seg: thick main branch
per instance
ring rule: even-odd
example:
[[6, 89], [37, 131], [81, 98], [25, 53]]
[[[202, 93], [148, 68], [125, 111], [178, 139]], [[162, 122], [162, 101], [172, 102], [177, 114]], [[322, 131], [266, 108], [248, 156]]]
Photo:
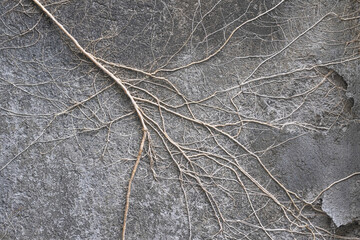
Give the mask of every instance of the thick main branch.
[[125, 240], [126, 223], [129, 207], [130, 202], [131, 186], [137, 170], [141, 157], [145, 142], [148, 132], [144, 119], [143, 115], [140, 108], [131, 94], [122, 81], [117, 77], [97, 60], [93, 55], [85, 50], [78, 42], [52, 14], [37, 0], [33, 0], [34, 3], [54, 22], [66, 36], [70, 39], [81, 52], [83, 54], [95, 64], [99, 68], [107, 75], [117, 83], [122, 89], [130, 100], [138, 116], [142, 126], [143, 134], [138, 152], [137, 159], [132, 171], [131, 176], [129, 180], [126, 198], [123, 223], [122, 235], [121, 239]]

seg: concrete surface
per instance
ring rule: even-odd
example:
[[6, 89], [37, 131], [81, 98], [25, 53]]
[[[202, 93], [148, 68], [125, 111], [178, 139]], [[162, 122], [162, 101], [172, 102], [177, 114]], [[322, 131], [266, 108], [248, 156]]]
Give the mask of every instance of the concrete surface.
[[[123, 81], [143, 111], [150, 134], [133, 183], [126, 235], [128, 239], [360, 239], [360, 135], [359, 2], [350, 0], [282, 1], [189, 1], [111, 1], [43, 1], [43, 4], [89, 53], [106, 61], [101, 63]], [[30, 0], [14, 1], [0, 1], [0, 239], [120, 239], [128, 182], [137, 154], [142, 133], [140, 122], [129, 99], [119, 87], [76, 49], [75, 45]], [[356, 175], [331, 186], [337, 181], [352, 174]], [[309, 205], [319, 193], [328, 187], [332, 186]]]

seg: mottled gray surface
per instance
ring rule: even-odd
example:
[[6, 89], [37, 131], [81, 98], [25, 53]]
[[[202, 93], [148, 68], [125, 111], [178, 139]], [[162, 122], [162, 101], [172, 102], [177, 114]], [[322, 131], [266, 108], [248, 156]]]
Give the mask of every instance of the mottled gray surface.
[[[133, 183], [126, 235], [127, 239], [340, 239], [360, 239], [360, 88], [359, 1], [348, 0], [228, 1], [114, 1], [110, 0], [48, 1], [42, 0], [43, 4], [87, 51], [97, 57], [101, 63], [121, 79], [141, 108], [150, 134]], [[121, 88], [87, 59], [47, 16], [29, 0], [15, 1], [3, 0], [0, 6], [0, 239], [120, 239], [128, 181], [136, 159], [142, 134], [142, 127], [131, 103]], [[308, 205], [325, 188], [317, 200]], [[348, 179], [334, 183], [353, 174]]]
[[[360, 126], [358, 124], [348, 126], [330, 134], [324, 134], [318, 133], [303, 136], [292, 141], [277, 152], [277, 156], [283, 160], [278, 163], [278, 168], [284, 180], [290, 188], [298, 191], [309, 201], [313, 200], [318, 192], [324, 189], [334, 182], [347, 176], [360, 169]], [[347, 181], [340, 183], [327, 191], [322, 197], [322, 208], [332, 219], [337, 226], [345, 225], [359, 220], [360, 212], [359, 176], [355, 176]]]

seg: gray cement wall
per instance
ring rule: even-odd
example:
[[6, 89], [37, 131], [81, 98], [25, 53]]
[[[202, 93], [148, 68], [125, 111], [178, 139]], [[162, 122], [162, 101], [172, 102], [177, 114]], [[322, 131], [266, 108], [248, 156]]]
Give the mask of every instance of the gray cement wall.
[[[360, 88], [359, 1], [348, 0], [308, 1], [231, 1], [96, 1], [43, 1], [42, 4], [84, 48], [121, 81], [137, 103], [149, 131], [132, 186], [125, 239], [360, 239]], [[0, 3], [0, 239], [121, 239], [128, 183], [138, 155], [143, 126], [130, 99], [113, 79], [85, 56], [69, 37], [32, 0], [6, 1]]]

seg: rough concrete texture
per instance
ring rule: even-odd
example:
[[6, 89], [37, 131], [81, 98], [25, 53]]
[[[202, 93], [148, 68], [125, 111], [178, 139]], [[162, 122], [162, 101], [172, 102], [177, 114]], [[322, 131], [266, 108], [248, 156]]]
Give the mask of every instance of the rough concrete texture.
[[[296, 139], [285, 145], [277, 151], [278, 155], [282, 160], [277, 163], [281, 176], [288, 185], [290, 189], [296, 189], [302, 192], [309, 201], [316, 197], [314, 194], [316, 194], [327, 187], [334, 182], [347, 176], [353, 173], [355, 169], [360, 169], [360, 163], [359, 159], [360, 153], [360, 129], [359, 125], [351, 125], [348, 127], [344, 127], [335, 134], [323, 134], [319, 133], [307, 135]], [[359, 204], [360, 200], [359, 189], [359, 176], [355, 176], [347, 181], [342, 182], [330, 189], [321, 197], [322, 203], [322, 208], [332, 219], [336, 226], [346, 225], [359, 220], [360, 212]]]
[[[97, 61], [119, 78], [141, 110], [141, 115], [149, 131], [131, 189], [129, 212], [127, 218], [126, 239], [360, 239], [360, 81], [360, 20], [360, 2], [352, 0], [287, 0], [262, 1], [258, 0], [189, 1], [157, 0], [137, 1], [88, 0], [70, 1], [40, 0], [42, 4]], [[143, 126], [132, 102], [119, 85], [90, 61], [44, 12], [30, 0], [14, 1], [2, 0], [0, 7], [0, 239], [121, 239], [129, 180], [138, 155]]]

